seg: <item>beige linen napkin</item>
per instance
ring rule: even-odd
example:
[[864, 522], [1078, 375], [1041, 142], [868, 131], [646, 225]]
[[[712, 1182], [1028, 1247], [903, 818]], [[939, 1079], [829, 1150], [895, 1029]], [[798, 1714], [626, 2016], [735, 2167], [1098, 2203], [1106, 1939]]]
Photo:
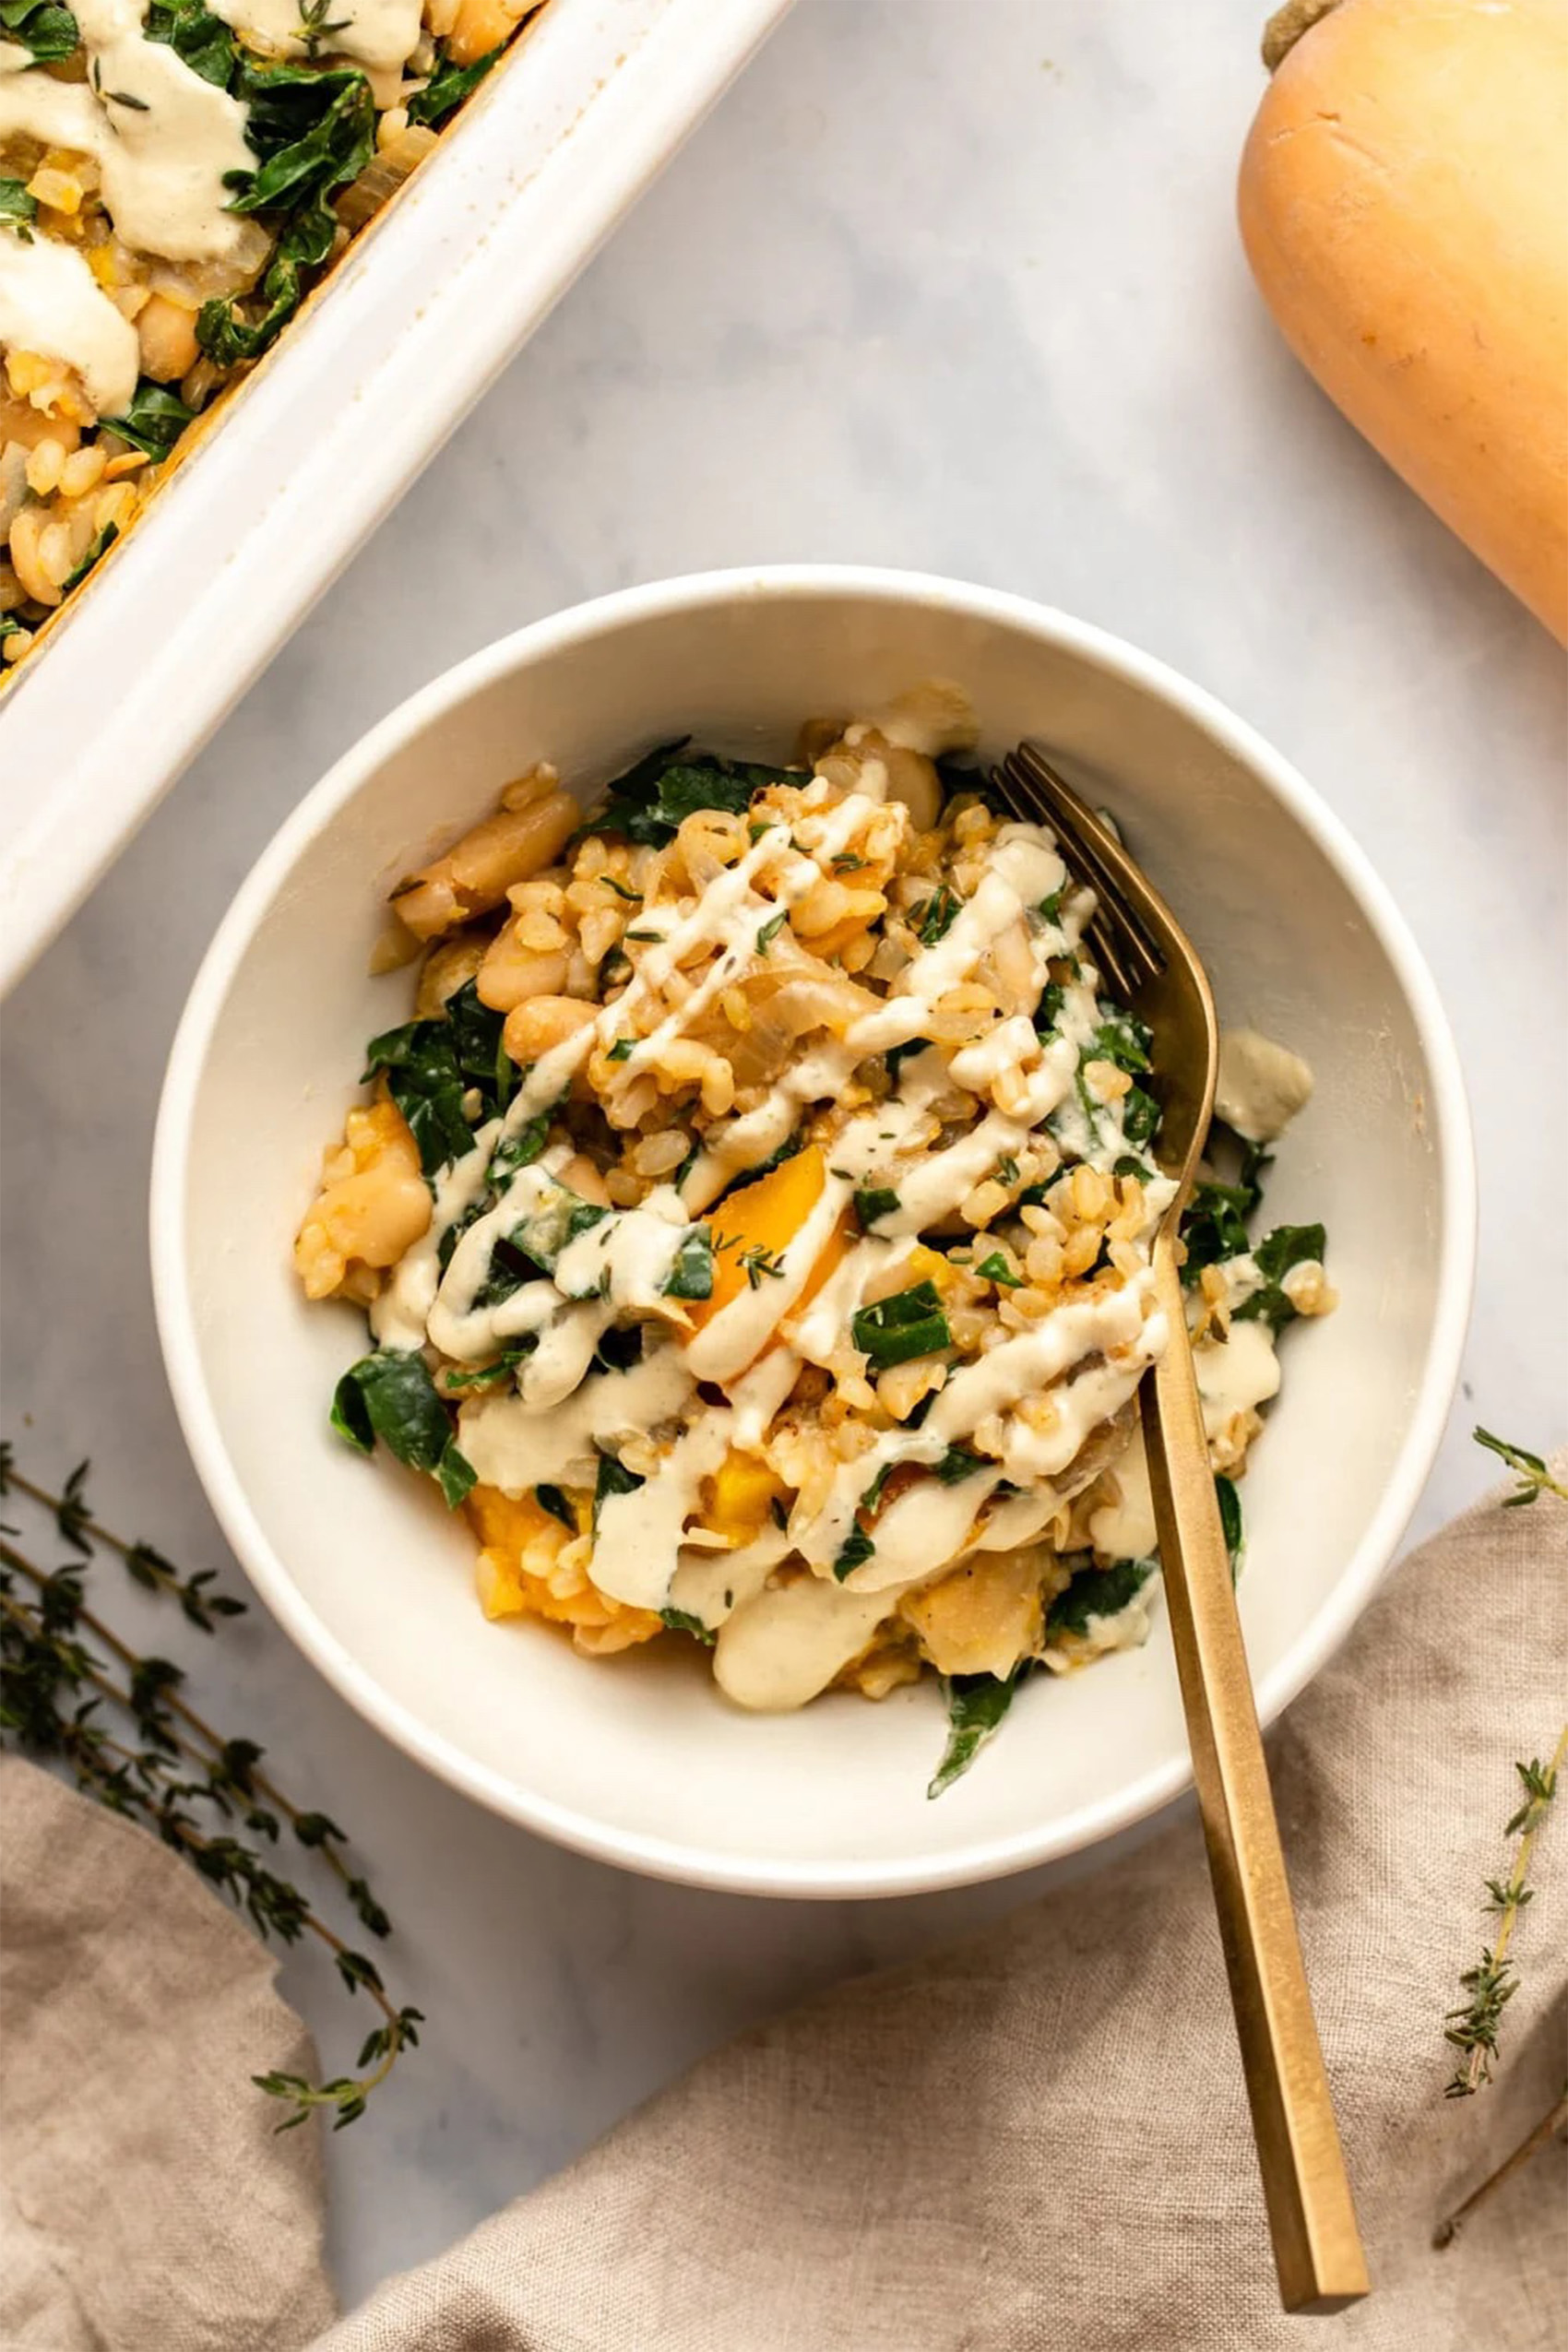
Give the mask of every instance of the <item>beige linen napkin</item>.
[[[1241, 2081], [1195, 1823], [1182, 1822], [1096, 1880], [1055, 1893], [943, 1958], [847, 1986], [720, 2051], [640, 2110], [569, 2170], [505, 2210], [443, 2259], [394, 2281], [323, 2338], [318, 2352], [1045, 2352], [1055, 2346], [1264, 2352], [1329, 2326], [1361, 2352], [1554, 2352], [1568, 2337], [1562, 2148], [1550, 2148], [1440, 2256], [1429, 2248], [1432, 2222], [1512, 2145], [1561, 2091], [1566, 2061], [1559, 1979], [1568, 1910], [1568, 1816], [1551, 1822], [1542, 1844], [1540, 1899], [1524, 1916], [1500, 2082], [1475, 2100], [1444, 2103], [1441, 2016], [1488, 1931], [1480, 1887], [1502, 1863], [1515, 1756], [1547, 1752], [1561, 1717], [1568, 1640], [1568, 1513], [1545, 1501], [1524, 1512], [1483, 1506], [1411, 1559], [1270, 1743], [1307, 1957], [1373, 2270], [1375, 2296], [1337, 2322], [1285, 2321], [1277, 2308]], [[228, 2266], [244, 2277], [291, 2227], [314, 2275], [316, 2229], [287, 2142], [250, 2140], [255, 2173], [192, 2274], [213, 2314], [231, 2308]], [[129, 2212], [94, 2213], [96, 2250], [84, 2243], [82, 2194], [94, 2170], [79, 2109], [26, 2165], [28, 2216], [75, 2293], [108, 2274], [100, 2223], [117, 2232]], [[191, 2018], [205, 2085], [244, 2107], [259, 2021], [238, 2012]], [[86, 1940], [72, 2000], [79, 2069], [117, 2104], [124, 2063], [94, 1992], [96, 1939]], [[180, 1867], [148, 1845], [141, 1883], [121, 1887], [123, 1936], [160, 1914]], [[44, 1883], [29, 1897], [63, 1964], [84, 1894]], [[171, 2110], [148, 2128], [142, 2157], [177, 2192], [190, 2145]], [[33, 2079], [38, 1972], [12, 2003], [11, 2034]], [[93, 2316], [109, 2352], [149, 2341], [99, 2292]], [[258, 2342], [242, 2315], [228, 2334], [167, 2330], [167, 2347]], [[303, 2323], [275, 2319], [268, 2343], [287, 2352], [309, 2335]], [[254, 2227], [248, 2207], [258, 2192], [296, 2215]]]
[[272, 1989], [278, 1962], [187, 1867], [145, 1832], [9, 1756], [0, 1762], [0, 2345], [11, 2352], [292, 2352], [329, 2322], [336, 2307], [323, 2273], [320, 2141], [307, 2129], [276, 2136], [277, 2109], [248, 2081], [265, 2064], [315, 2074], [316, 2057], [306, 2031]]

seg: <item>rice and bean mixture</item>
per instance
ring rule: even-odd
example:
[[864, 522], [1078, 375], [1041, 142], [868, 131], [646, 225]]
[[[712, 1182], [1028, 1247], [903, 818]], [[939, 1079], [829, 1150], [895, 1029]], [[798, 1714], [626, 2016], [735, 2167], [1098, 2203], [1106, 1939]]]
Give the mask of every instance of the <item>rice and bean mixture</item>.
[[199, 413], [270, 346], [312, 287], [435, 144], [438, 134], [543, 0], [0, 0], [0, 659], [12, 664], [149, 498]]
[[[593, 1657], [662, 1639], [703, 1645], [721, 1690], [744, 1708], [793, 1709], [834, 1686], [877, 1697], [928, 1672], [944, 1678], [952, 1729], [933, 1791], [957, 1776], [1032, 1668], [1062, 1671], [1143, 1637], [1158, 1559], [1134, 1392], [1167, 1336], [1152, 1291], [1150, 1241], [1173, 1189], [1158, 1166], [1147, 1029], [1104, 993], [1085, 944], [1094, 897], [1072, 885], [1049, 832], [1007, 817], [961, 760], [976, 731], [958, 692], [928, 685], [870, 722], [810, 724], [788, 769], [661, 746], [610, 786], [589, 819], [546, 766], [508, 787], [497, 810], [393, 895], [399, 955], [422, 954], [413, 1019], [370, 1041], [365, 1100], [351, 1111], [294, 1246], [304, 1290], [365, 1310], [374, 1345], [340, 1381], [331, 1416], [341, 1437], [426, 1472], [473, 1528], [484, 1612], [551, 1620]], [[1197, 1194], [1186, 1222], [1189, 1314], [1227, 1535], [1241, 1552], [1240, 1473], [1279, 1377], [1274, 1340], [1286, 1322], [1330, 1308], [1321, 1226], [1249, 1234], [1271, 1140], [1311, 1087], [1303, 1065], [1265, 1039], [1229, 1040], [1221, 1106], [1252, 1136]]]

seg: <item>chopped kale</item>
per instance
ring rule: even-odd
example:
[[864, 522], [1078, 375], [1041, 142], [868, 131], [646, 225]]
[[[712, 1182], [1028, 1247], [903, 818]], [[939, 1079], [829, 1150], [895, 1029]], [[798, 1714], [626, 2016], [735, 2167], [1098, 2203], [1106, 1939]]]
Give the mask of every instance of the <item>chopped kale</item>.
[[20, 231], [25, 241], [29, 241], [30, 225], [36, 220], [38, 206], [24, 182], [18, 178], [0, 175], [0, 226]]
[[952, 1345], [951, 1333], [938, 1293], [930, 1279], [856, 1312], [850, 1321], [853, 1344], [879, 1372]]
[[306, 289], [307, 276], [327, 260], [339, 224], [332, 199], [363, 171], [374, 151], [375, 110], [369, 82], [359, 70], [264, 64], [241, 50], [230, 79], [230, 93], [247, 106], [245, 138], [259, 160], [255, 171], [227, 175], [234, 190], [228, 208], [240, 214], [268, 214], [279, 236], [273, 257], [261, 283], [259, 315], [253, 296], [217, 296], [201, 305], [196, 337], [203, 351], [220, 366], [260, 357], [297, 309]]
[[859, 1566], [874, 1554], [875, 1545], [872, 1538], [856, 1524], [852, 1528], [833, 1562], [833, 1573], [836, 1579], [842, 1582]]
[[79, 44], [81, 36], [76, 18], [70, 10], [49, 0], [0, 0], [0, 36], [30, 52], [36, 65], [55, 62], [68, 58]]
[[712, 1646], [717, 1639], [716, 1630], [707, 1626], [701, 1618], [691, 1612], [673, 1607], [666, 1607], [658, 1611], [661, 1621], [667, 1629], [685, 1633], [703, 1645]]
[[662, 1286], [664, 1294], [682, 1301], [703, 1301], [712, 1298], [714, 1283], [713, 1253], [710, 1229], [705, 1225], [694, 1225], [683, 1235], [670, 1273]]
[[857, 1188], [854, 1196], [854, 1206], [861, 1229], [868, 1231], [880, 1220], [896, 1213], [901, 1206], [897, 1191], [880, 1187]]
[[998, 1251], [990, 1253], [975, 1266], [974, 1271], [980, 1277], [990, 1280], [1000, 1287], [1008, 1289], [1023, 1287], [1024, 1277], [1016, 1272]]
[[603, 1506], [610, 1499], [635, 1491], [646, 1482], [643, 1479], [624, 1468], [616, 1456], [600, 1450], [593, 1505], [593, 1526], [597, 1529]]
[[1216, 1474], [1214, 1481], [1220, 1521], [1231, 1569], [1233, 1583], [1238, 1574], [1245, 1545], [1243, 1513], [1239, 1491], [1234, 1481], [1221, 1474]]
[[1128, 1141], [1140, 1146], [1150, 1144], [1158, 1133], [1162, 1113], [1155, 1098], [1134, 1084], [1123, 1099], [1123, 1132]]
[[447, 1390], [473, 1390], [498, 1386], [513, 1378], [518, 1365], [536, 1350], [538, 1344], [537, 1335], [529, 1334], [520, 1340], [505, 1348], [497, 1358], [489, 1363], [473, 1369], [447, 1370], [444, 1376]]
[[438, 44], [438, 61], [425, 87], [408, 102], [409, 124], [437, 128], [469, 98], [505, 53], [503, 42], [466, 67], [446, 62], [444, 44]]
[[111, 521], [98, 533], [83, 557], [62, 583], [62, 596], [66, 595], [83, 581], [119, 536], [118, 526]]
[[1283, 1286], [1284, 1277], [1296, 1265], [1323, 1260], [1326, 1244], [1325, 1229], [1321, 1223], [1277, 1228], [1255, 1246], [1253, 1259], [1265, 1279], [1263, 1286], [1234, 1309], [1236, 1321], [1263, 1320], [1277, 1332], [1299, 1313]]
[[576, 1515], [571, 1503], [561, 1488], [553, 1484], [544, 1483], [534, 1488], [535, 1496], [541, 1508], [556, 1519], [575, 1536], [577, 1531]]
[[349, 1443], [368, 1455], [379, 1437], [398, 1460], [434, 1478], [450, 1509], [457, 1506], [475, 1484], [475, 1473], [459, 1449], [423, 1356], [418, 1352], [379, 1348], [358, 1361], [339, 1379], [332, 1403], [331, 1425]]
[[1046, 1612], [1047, 1636], [1063, 1633], [1086, 1635], [1090, 1619], [1115, 1617], [1131, 1602], [1158, 1567], [1158, 1556], [1145, 1558], [1120, 1560], [1102, 1569], [1089, 1563], [1078, 1569], [1066, 1587], [1053, 1598]]
[[[443, 1016], [416, 1020], [372, 1039], [366, 1049], [365, 1080], [385, 1070], [390, 1092], [412, 1132], [427, 1178], [469, 1150], [474, 1135], [463, 1101], [470, 1090], [478, 1090], [481, 1118], [493, 1117], [505, 1108], [516, 1072], [502, 1045], [503, 1016], [481, 1004], [471, 979], [448, 998]], [[531, 1129], [501, 1147], [493, 1169], [510, 1149], [513, 1166], [525, 1164], [516, 1154], [520, 1147], [531, 1158], [542, 1146], [542, 1131], [533, 1145]]]
[[119, 415], [103, 419], [104, 427], [157, 462], [167, 457], [196, 414], [168, 386], [143, 376], [138, 382], [128, 408]]
[[948, 1711], [948, 1735], [944, 1753], [927, 1791], [928, 1799], [937, 1798], [969, 1768], [982, 1745], [995, 1732], [1009, 1709], [1017, 1688], [1031, 1663], [1024, 1659], [1005, 1678], [984, 1673], [944, 1677], [943, 1686]]
[[215, 87], [226, 89], [240, 57], [231, 26], [197, 0], [150, 0], [143, 25], [144, 38], [170, 46], [193, 72]]
[[575, 838], [605, 832], [623, 834], [635, 844], [660, 848], [671, 838], [685, 817], [699, 810], [713, 809], [743, 815], [754, 793], [773, 784], [801, 781], [799, 773], [762, 765], [731, 760], [706, 753], [688, 753], [689, 736], [652, 749], [609, 786], [604, 802], [593, 811]]
[[1088, 1060], [1106, 1060], [1132, 1075], [1147, 1073], [1152, 1067], [1150, 1053], [1153, 1035], [1147, 1025], [1131, 1012], [1102, 1002], [1099, 1007], [1101, 1020], [1085, 1057]]

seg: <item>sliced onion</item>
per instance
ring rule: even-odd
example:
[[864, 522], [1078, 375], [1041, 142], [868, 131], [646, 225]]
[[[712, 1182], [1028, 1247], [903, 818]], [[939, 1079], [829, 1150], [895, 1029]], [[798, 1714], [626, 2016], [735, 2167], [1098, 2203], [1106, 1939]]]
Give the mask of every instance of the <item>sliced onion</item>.
[[376, 155], [338, 200], [335, 208], [340, 222], [351, 232], [356, 232], [374, 217], [437, 143], [438, 133], [428, 125], [413, 125], [403, 129]]

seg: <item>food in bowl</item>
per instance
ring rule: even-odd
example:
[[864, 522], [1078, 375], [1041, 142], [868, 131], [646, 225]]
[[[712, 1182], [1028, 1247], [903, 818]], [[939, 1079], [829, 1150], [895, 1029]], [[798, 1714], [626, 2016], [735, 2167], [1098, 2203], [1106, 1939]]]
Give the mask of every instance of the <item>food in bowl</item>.
[[309, 291], [414, 169], [541, 0], [5, 0], [0, 8], [0, 658], [12, 664], [139, 512], [189, 442], [196, 417], [273, 343]]
[[[1007, 815], [961, 754], [978, 740], [965, 698], [933, 683], [869, 720], [808, 724], [795, 766], [768, 766], [663, 744], [613, 781], [588, 815], [547, 766], [508, 787], [497, 809], [392, 894], [398, 941], [423, 957], [411, 1019], [371, 1039], [365, 1083], [294, 1244], [306, 1293], [362, 1307], [375, 1345], [339, 1381], [331, 1417], [343, 1438], [430, 1474], [479, 1538], [478, 1590], [487, 1615], [552, 1620], [594, 1657], [672, 1636], [709, 1647], [716, 1681], [742, 1708], [790, 1710], [837, 1686], [874, 1697], [929, 1673], [944, 1680], [951, 1734], [932, 1794], [962, 1772], [1034, 1667], [1063, 1672], [1144, 1637], [1158, 1560], [1134, 1393], [1167, 1336], [1151, 1284], [1150, 1242], [1173, 1188], [1158, 1166], [1148, 1029], [1103, 992], [1087, 939], [1095, 898], [1072, 882], [1050, 832]], [[1236, 1133], [1236, 1169], [1198, 1187], [1185, 1222], [1189, 1318], [1228, 1537], [1241, 1554], [1240, 1474], [1278, 1381], [1278, 1330], [1332, 1306], [1319, 1225], [1249, 1237], [1267, 1155], [1312, 1084], [1294, 1055], [1246, 1031], [1226, 1040], [1219, 1106]]]

